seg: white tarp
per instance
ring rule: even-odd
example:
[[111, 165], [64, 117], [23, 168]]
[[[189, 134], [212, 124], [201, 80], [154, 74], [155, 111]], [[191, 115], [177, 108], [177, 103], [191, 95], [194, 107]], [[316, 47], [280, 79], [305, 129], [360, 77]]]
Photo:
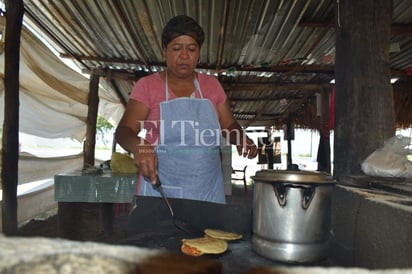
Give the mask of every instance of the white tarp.
[[[89, 89], [89, 79], [72, 69], [63, 62], [37, 38], [23, 26], [21, 38], [20, 77], [20, 112], [19, 131], [28, 134], [46, 138], [59, 138], [70, 137], [82, 142], [86, 134], [87, 100]], [[114, 93], [99, 87], [99, 115], [116, 124], [120, 120], [124, 107]], [[0, 121], [4, 120], [4, 82], [0, 82]], [[4, 55], [1, 51], [0, 58], [1, 78], [4, 80]], [[3, 30], [4, 17], [0, 19], [0, 26]]]
[[[87, 100], [89, 89], [89, 79], [68, 66], [61, 60], [35, 36], [23, 26], [21, 38], [20, 71], [19, 79], [20, 83], [19, 132], [50, 139], [59, 138], [73, 138], [82, 143], [86, 134], [86, 121], [88, 109]], [[33, 155], [19, 156], [19, 184], [52, 177], [57, 173], [82, 168], [83, 155], [65, 157], [40, 158]], [[110, 92], [105, 88], [99, 87], [99, 114], [115, 125], [121, 118], [124, 108], [114, 92]], [[3, 123], [4, 115], [4, 62], [3, 41], [0, 41], [0, 122]], [[4, 35], [4, 17], [0, 17], [0, 32]]]

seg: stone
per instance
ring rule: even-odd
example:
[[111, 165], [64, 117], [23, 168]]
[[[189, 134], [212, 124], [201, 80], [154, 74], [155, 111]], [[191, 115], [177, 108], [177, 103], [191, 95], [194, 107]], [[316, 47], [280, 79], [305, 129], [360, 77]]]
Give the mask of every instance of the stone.
[[38, 237], [10, 237], [0, 236], [0, 273], [17, 273], [21, 274], [42, 273], [54, 274], [81, 273], [99, 273], [122, 274], [134, 273], [139, 274], [153, 273], [182, 274], [205, 274], [209, 273], [214, 274], [220, 274], [222, 271], [222, 266], [220, 262], [203, 257], [193, 257], [171, 252], [160, 250], [127, 246], [121, 246], [90, 242], [81, 242], [56, 238], [55, 239]]

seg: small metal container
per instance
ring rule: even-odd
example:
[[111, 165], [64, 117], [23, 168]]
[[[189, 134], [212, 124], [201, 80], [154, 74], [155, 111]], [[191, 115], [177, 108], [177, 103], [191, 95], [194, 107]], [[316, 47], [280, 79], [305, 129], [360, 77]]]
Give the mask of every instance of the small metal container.
[[324, 173], [300, 171], [263, 170], [258, 172], [251, 178], [254, 180], [252, 249], [261, 256], [278, 261], [290, 263], [307, 263], [323, 260], [327, 255], [330, 235], [331, 205], [331, 193], [335, 183], [331, 176]]

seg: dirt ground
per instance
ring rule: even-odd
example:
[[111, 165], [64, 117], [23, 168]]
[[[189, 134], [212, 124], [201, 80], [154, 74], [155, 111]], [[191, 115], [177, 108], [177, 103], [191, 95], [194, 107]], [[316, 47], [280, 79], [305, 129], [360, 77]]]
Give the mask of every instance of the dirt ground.
[[[65, 238], [70, 239], [72, 238], [63, 236], [59, 230], [59, 217], [56, 208], [42, 214], [21, 225], [18, 230], [18, 236], [27, 237], [36, 237], [59, 238]], [[121, 242], [123, 238], [122, 224], [125, 220], [126, 216], [121, 216], [113, 219], [113, 229], [112, 234], [108, 235], [102, 232], [95, 235], [88, 240], [92, 241], [111, 244], [117, 244]]]
[[18, 234], [20, 236], [34, 236], [47, 237], [52, 238], [57, 237], [58, 233], [58, 227], [57, 208], [46, 212], [38, 216], [23, 224], [19, 227]]

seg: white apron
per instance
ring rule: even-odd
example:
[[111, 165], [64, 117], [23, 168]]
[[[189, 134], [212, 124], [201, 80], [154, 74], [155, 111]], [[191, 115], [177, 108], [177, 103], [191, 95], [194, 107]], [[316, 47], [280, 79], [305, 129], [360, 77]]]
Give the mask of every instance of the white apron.
[[[160, 138], [159, 143], [155, 149], [159, 163], [159, 177], [167, 197], [199, 200], [218, 203], [225, 203], [224, 187], [220, 153], [220, 146], [222, 138], [220, 126], [216, 112], [210, 100], [203, 97], [198, 80], [195, 78], [195, 86], [200, 98], [193, 98], [183, 97], [169, 100], [168, 83], [166, 74], [166, 100], [160, 104]], [[153, 188], [151, 182], [143, 178], [139, 195], [150, 196], [160, 196], [159, 192]]]

